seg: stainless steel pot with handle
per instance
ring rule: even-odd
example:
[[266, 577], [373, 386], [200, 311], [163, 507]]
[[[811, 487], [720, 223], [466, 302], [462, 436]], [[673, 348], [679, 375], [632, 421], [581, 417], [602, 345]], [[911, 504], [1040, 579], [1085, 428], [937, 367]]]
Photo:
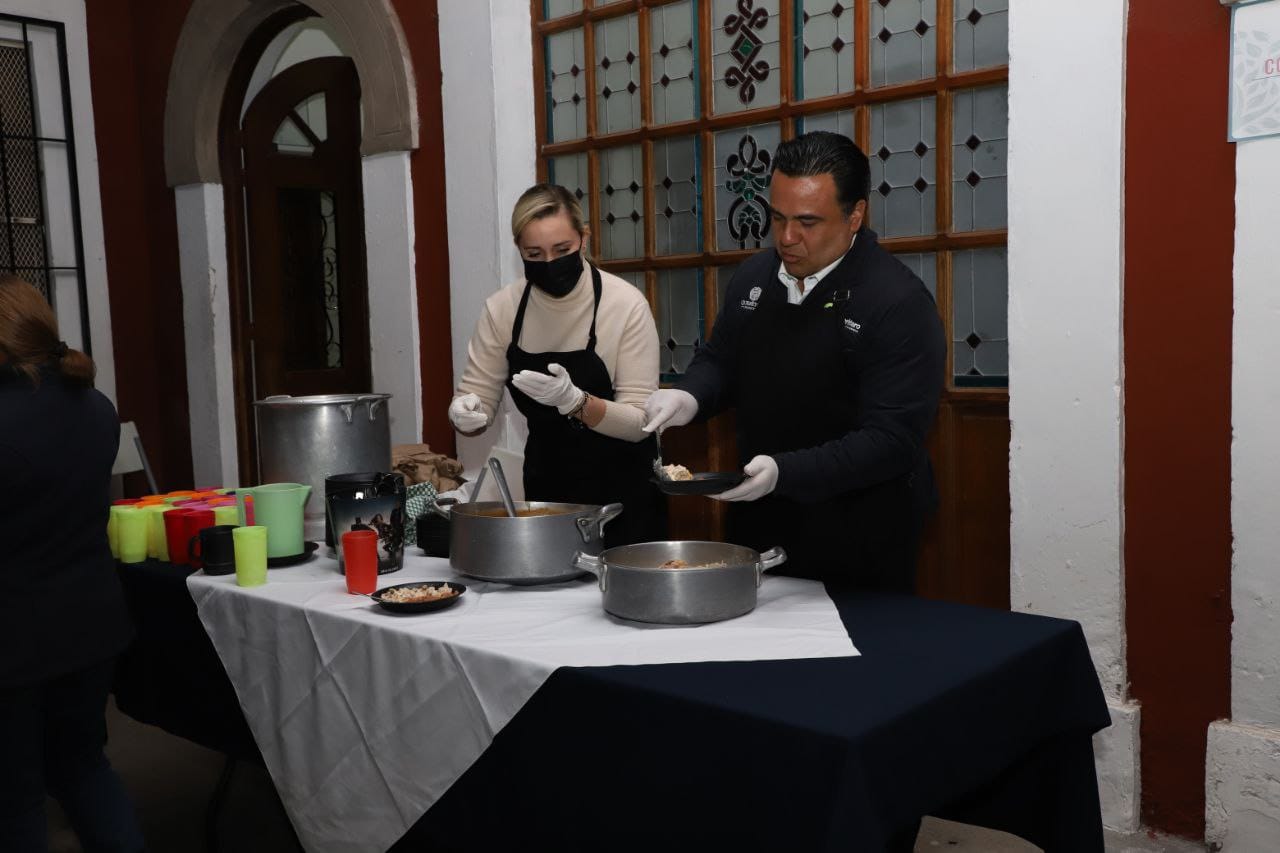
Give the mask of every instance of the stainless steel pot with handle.
[[325, 506], [325, 478], [331, 475], [365, 471], [385, 471], [391, 468], [391, 445], [387, 402], [392, 395], [383, 393], [299, 396], [276, 395], [255, 402], [261, 483], [292, 482], [312, 485], [312, 496], [305, 507], [304, 526], [307, 539], [317, 539], [324, 534]]
[[511, 518], [501, 502], [451, 503], [445, 511], [442, 500], [432, 507], [433, 511], [450, 519], [450, 566], [459, 573], [476, 579], [519, 585], [529, 585], [562, 582], [581, 576], [584, 571], [573, 564], [579, 552], [591, 555], [601, 553], [604, 526], [623, 511], [622, 504], [594, 505], [542, 502], [515, 502], [517, 517]]
[[[724, 543], [700, 541], [667, 541], [628, 545], [607, 549], [597, 557], [582, 552], [574, 557], [574, 564], [580, 569], [594, 573], [598, 578], [605, 611], [615, 616], [633, 621], [669, 624], [695, 624], [719, 621], [743, 615], [756, 608], [758, 588], [765, 572], [785, 562], [786, 552], [776, 547], [761, 554], [750, 548]], [[662, 564], [681, 560], [686, 567], [664, 568]]]

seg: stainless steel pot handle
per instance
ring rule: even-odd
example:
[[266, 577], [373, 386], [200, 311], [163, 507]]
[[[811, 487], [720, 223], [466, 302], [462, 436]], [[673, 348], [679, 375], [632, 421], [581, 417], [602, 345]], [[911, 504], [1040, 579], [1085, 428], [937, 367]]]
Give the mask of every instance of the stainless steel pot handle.
[[608, 574], [607, 565], [599, 557], [581, 552], [576, 552], [573, 561], [576, 568], [597, 575], [601, 591], [607, 591], [607, 578]]
[[780, 547], [775, 546], [760, 555], [760, 560], [757, 564], [757, 587], [761, 585], [763, 577], [763, 573], [780, 565], [786, 561], [787, 556], [784, 550]]
[[[376, 395], [358, 395], [351, 402], [340, 404], [339, 407], [342, 412], [348, 424], [353, 423], [354, 413], [355, 406], [365, 402], [369, 402], [368, 417], [370, 422], [375, 421], [377, 408], [385, 402], [386, 398]], [[269, 400], [273, 398], [266, 398]]]
[[428, 506], [428, 510], [441, 517], [447, 520], [451, 520], [451, 513], [444, 510], [442, 507], [451, 506], [459, 502], [455, 498], [449, 497], [439, 499], [433, 502]]
[[594, 515], [581, 517], [577, 521], [578, 530], [585, 544], [590, 544], [598, 539], [602, 539], [605, 525], [611, 520], [621, 514], [624, 508], [622, 504], [616, 502], [601, 507]]

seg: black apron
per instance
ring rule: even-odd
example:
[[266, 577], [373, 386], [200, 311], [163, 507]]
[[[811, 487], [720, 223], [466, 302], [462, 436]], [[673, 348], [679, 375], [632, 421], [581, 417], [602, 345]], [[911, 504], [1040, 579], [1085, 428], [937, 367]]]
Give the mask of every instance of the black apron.
[[605, 547], [666, 539], [666, 500], [650, 481], [657, 444], [652, 436], [636, 443], [605, 436], [562, 414], [554, 407], [539, 403], [516, 388], [510, 379], [522, 369], [546, 373], [549, 364], [557, 363], [566, 369], [576, 387], [602, 400], [613, 401], [615, 392], [606, 366], [596, 353], [596, 322], [603, 288], [599, 270], [591, 266], [594, 303], [587, 349], [562, 352], [527, 353], [519, 345], [532, 285], [526, 284], [514, 322], [507, 354], [509, 368], [507, 387], [517, 408], [527, 418], [529, 434], [525, 449], [524, 474], [525, 495], [528, 500], [593, 504], [623, 503], [625, 511], [605, 527]]
[[[857, 401], [858, 336], [847, 335], [840, 306], [831, 300], [841, 276], [831, 272], [800, 305], [790, 305], [774, 264], [761, 288], [760, 298], [742, 338], [752, 343], [741, 348], [735, 380], [739, 453], [744, 464], [756, 455], [772, 455], [834, 441], [860, 425]], [[803, 503], [771, 494], [757, 501], [730, 504], [729, 540], [759, 550], [780, 544], [789, 554], [779, 573], [876, 590], [906, 592], [914, 587], [915, 554], [923, 515], [914, 496], [915, 473], [864, 489], [852, 491], [818, 503]], [[785, 417], [787, 412], [804, 413], [800, 418]]]

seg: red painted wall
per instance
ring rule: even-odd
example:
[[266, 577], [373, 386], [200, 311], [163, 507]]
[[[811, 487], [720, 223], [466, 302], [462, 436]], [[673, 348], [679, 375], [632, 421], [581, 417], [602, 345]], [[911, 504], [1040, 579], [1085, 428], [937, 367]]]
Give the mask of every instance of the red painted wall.
[[[164, 101], [173, 48], [188, 5], [186, 1], [157, 4], [127, 0], [97, 0], [86, 4], [90, 68], [104, 225], [107, 271], [120, 418], [135, 421], [161, 488], [174, 489], [193, 485], [176, 227], [172, 192], [164, 182], [162, 137]], [[131, 491], [145, 490], [145, 482], [135, 478], [127, 484]]]
[[[143, 0], [95, 0], [87, 5], [90, 62], [105, 224], [107, 267], [121, 417], [136, 421], [162, 488], [193, 486], [177, 237], [172, 189], [167, 186], [163, 164], [164, 107], [172, 55], [191, 0], [157, 4]], [[454, 435], [445, 414], [452, 391], [448, 263], [444, 199], [438, 25], [435, 1], [395, 0], [413, 61], [419, 101], [420, 148], [411, 155], [416, 227], [416, 260], [423, 385], [424, 439], [437, 451], [455, 452]], [[130, 490], [141, 491], [142, 483], [133, 481]]]
[[1229, 13], [1217, 4], [1198, 0], [1130, 0], [1126, 95], [1124, 348], [1125, 352], [1125, 557], [1127, 641], [1132, 694], [1141, 704], [1142, 819], [1148, 826], [1191, 837], [1203, 837], [1205, 740], [1209, 722], [1230, 715], [1230, 401], [1234, 216], [1234, 147], [1227, 142]]
[[447, 417], [447, 408], [453, 394], [447, 223], [446, 223], [441, 88], [442, 79], [439, 56], [439, 20], [436, 0], [394, 0], [393, 4], [406, 38], [414, 65], [419, 109], [419, 147], [410, 157], [415, 215], [415, 254], [419, 318], [424, 434], [423, 440], [437, 452], [456, 454], [455, 434]]

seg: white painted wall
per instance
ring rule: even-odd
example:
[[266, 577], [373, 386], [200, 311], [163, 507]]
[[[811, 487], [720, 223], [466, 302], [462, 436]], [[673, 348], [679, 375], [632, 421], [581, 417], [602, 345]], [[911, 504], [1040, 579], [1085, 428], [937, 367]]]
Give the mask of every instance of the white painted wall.
[[371, 353], [372, 391], [392, 393], [389, 407], [392, 444], [422, 442], [422, 404], [420, 358], [420, 340], [414, 251], [415, 231], [409, 152], [391, 152], [362, 158], [362, 169]]
[[[523, 0], [477, 0], [440, 4], [441, 55], [445, 149], [453, 366], [455, 385], [465, 365], [467, 347], [488, 295], [522, 275], [522, 267], [509, 232], [510, 212], [520, 193], [536, 181], [536, 150], [529, 5]], [[499, 431], [492, 428], [474, 440], [459, 436], [459, 454], [468, 470], [482, 462]]]
[[1081, 622], [1112, 711], [1113, 726], [1099, 736], [1097, 751], [1106, 825], [1129, 832], [1138, 826], [1137, 708], [1127, 703], [1122, 546], [1122, 256], [1124, 71], [1126, 3], [1109, 0], [1080, 0], [1074, 3], [1013, 3], [1010, 16], [1009, 301], [1011, 450], [1011, 601], [1014, 609], [1075, 619]]
[[174, 188], [177, 221], [194, 482], [204, 484], [238, 485], [238, 471], [230, 307], [229, 303], [223, 191], [221, 184], [193, 184]]
[[1276, 223], [1280, 221], [1280, 137], [1237, 143], [1237, 159], [1232, 398], [1232, 523], [1234, 543], [1232, 574], [1232, 720], [1210, 726], [1206, 773], [1206, 838], [1229, 851], [1280, 850], [1280, 536], [1278, 488], [1280, 481], [1280, 383], [1277, 379], [1280, 349], [1277, 325], [1280, 317], [1280, 241], [1276, 241]]
[[[86, 20], [84, 0], [0, 0], [0, 12], [63, 23], [65, 33], [70, 97], [75, 138], [77, 175], [92, 354], [97, 367], [96, 387], [116, 402], [116, 380], [105, 257], [105, 245], [95, 125], [90, 85]], [[74, 283], [59, 282], [55, 293], [60, 327], [69, 344], [81, 343], [78, 297]], [[49, 210], [51, 220], [67, 212]], [[37, 67], [36, 86], [40, 85], [41, 68]]]

